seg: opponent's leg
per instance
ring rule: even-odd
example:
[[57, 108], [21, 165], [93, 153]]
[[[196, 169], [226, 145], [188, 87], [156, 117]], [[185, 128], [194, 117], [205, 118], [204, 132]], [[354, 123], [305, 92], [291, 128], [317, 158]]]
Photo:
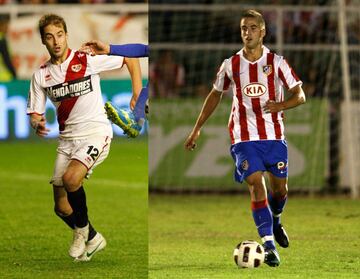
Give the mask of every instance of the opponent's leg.
[[145, 120], [146, 103], [148, 99], [148, 87], [144, 87], [146, 88], [142, 88], [135, 106], [134, 110], [121, 109], [117, 108], [110, 102], [106, 102], [105, 107], [106, 112], [107, 116], [110, 120], [112, 122], [121, 128], [124, 132], [126, 134], [130, 137], [134, 138], [138, 136], [141, 130]]
[[268, 199], [270, 207], [272, 212], [273, 218], [273, 230], [275, 239], [281, 247], [286, 248], [289, 246], [289, 239], [287, 234], [283, 226], [280, 221], [280, 218], [286, 204], [288, 191], [287, 186], [287, 178], [282, 178], [272, 175], [274, 174], [269, 173], [269, 177], [271, 190], [268, 195]]
[[265, 180], [261, 171], [257, 171], [246, 178], [246, 180], [250, 192], [253, 217], [259, 234], [264, 244], [265, 252], [266, 250], [265, 262], [270, 266], [278, 266], [280, 263], [280, 258], [275, 246], [273, 232], [273, 221], [271, 212], [268, 205], [267, 198], [267, 193], [265, 184]]
[[139, 95], [138, 99], [136, 103], [133, 111], [135, 119], [137, 123], [142, 122], [145, 120], [146, 114], [146, 103], [148, 99], [148, 86], [147, 86], [143, 88], [142, 89]]

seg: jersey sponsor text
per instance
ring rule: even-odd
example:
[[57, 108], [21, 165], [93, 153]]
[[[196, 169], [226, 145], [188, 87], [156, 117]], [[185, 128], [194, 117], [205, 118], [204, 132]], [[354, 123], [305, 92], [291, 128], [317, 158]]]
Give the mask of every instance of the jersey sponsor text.
[[62, 101], [62, 100], [87, 94], [93, 91], [91, 80], [91, 76], [87, 76], [82, 78], [81, 78], [59, 84], [45, 88], [47, 95], [53, 101], [57, 101], [55, 102]]

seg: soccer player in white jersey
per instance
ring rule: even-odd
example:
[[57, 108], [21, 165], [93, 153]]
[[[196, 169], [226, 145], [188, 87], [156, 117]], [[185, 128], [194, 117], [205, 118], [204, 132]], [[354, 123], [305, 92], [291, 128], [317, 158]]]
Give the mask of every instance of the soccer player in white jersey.
[[53, 177], [50, 182], [53, 186], [55, 206], [55, 212], [73, 231], [73, 239], [69, 251], [70, 256], [79, 261], [88, 261], [97, 252], [106, 246], [105, 238], [93, 228], [88, 219], [86, 198], [83, 186], [83, 180], [89, 176], [94, 168], [105, 160], [109, 152], [112, 135], [112, 128], [106, 116], [101, 93], [99, 72], [120, 68], [126, 64], [132, 80], [132, 87], [133, 91], [132, 102], [136, 102], [137, 97], [141, 89], [141, 72], [139, 62], [136, 58], [130, 59], [129, 58], [101, 55], [94, 57], [81, 52], [71, 50], [68, 46], [68, 37], [66, 24], [62, 17], [53, 14], [49, 14], [42, 17], [39, 22], [39, 29], [42, 41], [50, 55], [50, 59], [33, 74], [29, 94], [27, 112], [30, 116], [31, 125], [39, 136], [46, 136], [49, 131], [46, 127], [45, 110], [46, 99], [49, 98], [55, 104], [59, 126], [60, 136]]
[[[280, 258], [275, 246], [274, 237], [280, 246], [285, 248], [289, 246], [289, 239], [280, 221], [280, 216], [283, 210], [287, 199], [288, 163], [287, 146], [284, 134], [283, 111], [305, 103], [305, 95], [301, 87], [302, 83], [284, 58], [272, 52], [263, 45], [263, 39], [266, 33], [265, 23], [261, 14], [254, 10], [248, 10], [241, 17], [240, 25], [243, 48], [237, 53], [223, 62], [218, 72], [213, 88], [207, 97], [194, 127], [192, 131], [185, 142], [185, 147], [189, 150], [194, 150], [200, 131], [205, 122], [213, 112], [220, 101], [223, 93], [231, 87], [233, 95], [233, 101], [228, 126], [232, 145], [230, 151], [235, 163], [235, 180], [240, 183], [246, 180], [250, 192], [252, 213], [259, 234], [263, 242], [266, 253], [265, 262], [270, 266], [279, 266]], [[268, 195], [265, 183], [264, 172], [268, 173], [270, 189]], [[291, 96], [285, 100], [283, 90], [284, 86]]]

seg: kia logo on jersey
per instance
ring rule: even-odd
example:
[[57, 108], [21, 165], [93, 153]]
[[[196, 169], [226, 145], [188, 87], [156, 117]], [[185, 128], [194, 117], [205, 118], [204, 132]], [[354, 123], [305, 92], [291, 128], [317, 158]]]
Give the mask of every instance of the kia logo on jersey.
[[255, 82], [256, 83], [251, 83], [247, 85], [243, 88], [243, 92], [246, 96], [251, 97], [259, 97], [266, 93], [267, 89], [263, 84]]

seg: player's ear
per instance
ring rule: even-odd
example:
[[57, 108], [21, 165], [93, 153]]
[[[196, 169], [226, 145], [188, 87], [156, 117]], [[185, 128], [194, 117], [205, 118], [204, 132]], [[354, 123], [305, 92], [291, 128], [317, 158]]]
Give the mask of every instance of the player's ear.
[[266, 34], [266, 29], [264, 28], [262, 29], [261, 30], [261, 34], [262, 38], [264, 38]]

